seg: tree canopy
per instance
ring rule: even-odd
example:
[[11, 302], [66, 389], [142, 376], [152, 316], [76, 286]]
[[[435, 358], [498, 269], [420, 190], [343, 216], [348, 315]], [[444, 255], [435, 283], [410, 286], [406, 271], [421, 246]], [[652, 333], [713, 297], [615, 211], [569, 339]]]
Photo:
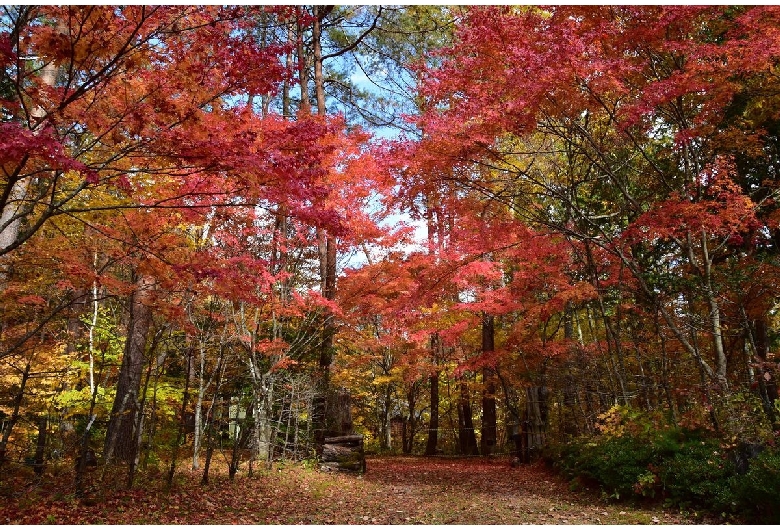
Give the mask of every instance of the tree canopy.
[[[702, 433], [733, 447], [773, 447], [780, 427], [777, 386], [778, 308], [780, 61], [780, 9], [770, 6], [5, 6], [0, 21], [0, 467], [41, 472], [56, 458], [73, 460], [76, 494], [84, 496], [90, 456], [103, 470], [122, 469], [128, 485], [152, 465], [164, 469], [170, 486], [185, 454], [207, 483], [214, 450], [227, 454], [231, 476], [256, 462], [321, 455], [331, 439], [358, 434], [375, 450], [411, 453], [511, 454], [523, 463], [583, 437], [619, 439], [634, 427]], [[651, 469], [633, 482], [637, 495], [666, 479]]]

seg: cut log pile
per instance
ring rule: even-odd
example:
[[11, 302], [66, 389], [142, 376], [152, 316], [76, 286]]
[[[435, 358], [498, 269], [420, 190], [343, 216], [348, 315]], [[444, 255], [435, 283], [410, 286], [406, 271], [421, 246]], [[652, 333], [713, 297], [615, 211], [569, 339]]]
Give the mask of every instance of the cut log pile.
[[321, 459], [321, 469], [328, 471], [344, 471], [362, 473], [366, 471], [366, 466], [363, 435], [345, 435], [347, 436], [325, 437]]

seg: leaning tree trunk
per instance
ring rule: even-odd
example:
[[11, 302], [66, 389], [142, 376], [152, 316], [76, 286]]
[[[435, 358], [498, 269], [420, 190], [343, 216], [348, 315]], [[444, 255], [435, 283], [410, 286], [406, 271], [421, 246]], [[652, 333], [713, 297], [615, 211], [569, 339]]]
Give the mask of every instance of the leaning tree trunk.
[[[9, 182], [7, 181], [6, 193], [0, 205], [0, 288], [5, 288], [9, 273], [8, 263], [4, 256], [20, 244], [20, 235], [25, 225], [25, 217], [32, 212], [29, 191], [34, 179], [29, 177]], [[42, 86], [50, 88], [54, 86], [60, 69], [54, 60], [49, 61], [45, 63], [39, 71]], [[30, 111], [30, 128], [35, 136], [45, 129], [47, 122], [47, 111], [37, 105]], [[61, 23], [55, 28], [58, 33], [63, 33], [67, 31]], [[21, 238], [23, 240], [30, 236], [22, 233]], [[55, 178], [51, 174], [48, 178]], [[10, 190], [7, 189], [10, 183]]]
[[136, 284], [136, 289], [130, 299], [130, 310], [126, 343], [117, 386], [117, 390], [108, 425], [105, 446], [105, 459], [107, 463], [113, 460], [129, 461], [135, 453], [134, 444], [138, 441], [135, 431], [141, 381], [145, 359], [145, 350], [147, 337], [152, 321], [152, 313], [150, 304], [155, 282], [153, 278], [141, 275]]
[[21, 381], [18, 392], [14, 399], [13, 406], [13, 411], [9, 419], [5, 422], [0, 443], [0, 469], [6, 461], [7, 457], [6, 451], [11, 434], [15, 425], [20, 417], [20, 408], [28, 380], [30, 376], [31, 363], [28, 361], [23, 372]]

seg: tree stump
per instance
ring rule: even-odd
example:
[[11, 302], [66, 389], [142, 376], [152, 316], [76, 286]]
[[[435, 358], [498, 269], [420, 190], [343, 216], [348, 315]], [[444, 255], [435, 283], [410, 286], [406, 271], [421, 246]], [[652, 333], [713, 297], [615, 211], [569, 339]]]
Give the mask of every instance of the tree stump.
[[347, 436], [325, 437], [321, 459], [321, 469], [328, 471], [339, 471], [364, 473], [366, 469], [363, 435], [345, 435]]

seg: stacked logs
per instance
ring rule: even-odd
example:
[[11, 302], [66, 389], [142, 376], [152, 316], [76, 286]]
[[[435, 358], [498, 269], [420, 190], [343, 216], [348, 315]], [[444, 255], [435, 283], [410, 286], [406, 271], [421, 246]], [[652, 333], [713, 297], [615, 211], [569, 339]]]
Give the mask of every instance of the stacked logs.
[[363, 435], [355, 434], [325, 438], [321, 457], [321, 469], [327, 471], [342, 471], [364, 473], [366, 469]]

